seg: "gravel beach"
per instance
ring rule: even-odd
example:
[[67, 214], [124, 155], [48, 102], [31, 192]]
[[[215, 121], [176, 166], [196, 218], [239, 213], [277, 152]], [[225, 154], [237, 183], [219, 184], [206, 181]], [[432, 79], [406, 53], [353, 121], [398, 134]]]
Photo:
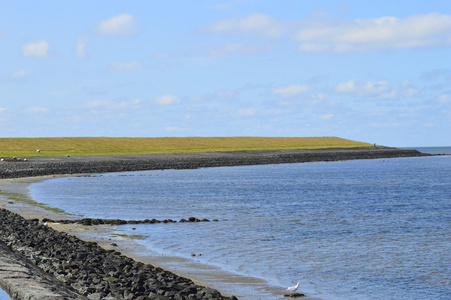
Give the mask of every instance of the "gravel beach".
[[[116, 251], [102, 248], [97, 243], [87, 242], [67, 233], [55, 230], [42, 224], [39, 219], [27, 219], [6, 209], [0, 209], [0, 251], [2, 255], [0, 275], [0, 286], [11, 295], [12, 299], [231, 299], [235, 298], [222, 295], [218, 291], [198, 284], [189, 279], [174, 274], [157, 267], [139, 262]], [[174, 154], [111, 156], [59, 157], [4, 158], [0, 163], [0, 179], [7, 179], [53, 175], [59, 175], [169, 169], [189, 169], [209, 167], [327, 161], [424, 156], [429, 155], [413, 150], [380, 147], [366, 148], [303, 150], [251, 151]]]

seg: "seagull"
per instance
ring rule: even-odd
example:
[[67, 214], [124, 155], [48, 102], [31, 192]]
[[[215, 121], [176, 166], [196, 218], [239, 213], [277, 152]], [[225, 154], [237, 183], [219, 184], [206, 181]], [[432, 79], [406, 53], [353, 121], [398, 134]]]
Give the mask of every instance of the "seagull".
[[286, 289], [292, 292], [298, 291], [297, 290], [298, 288], [301, 283], [299, 281], [295, 286], [289, 287]]

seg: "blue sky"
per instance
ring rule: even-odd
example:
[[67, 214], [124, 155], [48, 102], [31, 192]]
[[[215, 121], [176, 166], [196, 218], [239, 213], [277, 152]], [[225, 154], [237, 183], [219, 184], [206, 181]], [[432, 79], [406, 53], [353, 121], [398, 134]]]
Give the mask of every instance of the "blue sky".
[[6, 1], [0, 0], [0, 137], [111, 136], [116, 137], [209, 136], [334, 136], [392, 146], [438, 146], [451, 144], [451, 3], [447, 0], [437, 1], [367, 1], [210, 0], [138, 1]]

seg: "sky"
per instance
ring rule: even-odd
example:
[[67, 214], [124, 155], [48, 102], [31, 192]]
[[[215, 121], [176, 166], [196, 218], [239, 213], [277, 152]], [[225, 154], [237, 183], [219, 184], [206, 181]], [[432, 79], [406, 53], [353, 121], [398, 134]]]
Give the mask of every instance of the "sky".
[[87, 1], [83, 0], [49, 1], [0, 0], [0, 137], [60, 137], [83, 136], [132, 137], [211, 136], [270, 136], [293, 137], [332, 136], [395, 147], [422, 146], [451, 146], [451, 2], [447, 0], [352, 0], [344, 1], [322, 0], [257, 0]]

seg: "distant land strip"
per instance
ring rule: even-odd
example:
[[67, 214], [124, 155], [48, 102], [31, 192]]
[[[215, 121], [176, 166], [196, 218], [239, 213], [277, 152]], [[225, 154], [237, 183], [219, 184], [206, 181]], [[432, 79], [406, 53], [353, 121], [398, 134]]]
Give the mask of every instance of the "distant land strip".
[[152, 155], [132, 155], [57, 157], [31, 157], [27, 159], [9, 159], [0, 161], [0, 179], [52, 175], [87, 174], [98, 173], [174, 169], [193, 169], [211, 167], [252, 165], [312, 162], [317, 161], [335, 161], [346, 160], [423, 156], [430, 155], [421, 153], [416, 150], [381, 147], [362, 147], [358, 148], [345, 148], [305, 150], [301, 149], [289, 150], [241, 151], [190, 153], [156, 154]]
[[147, 138], [112, 137], [60, 137], [58, 138], [0, 138], [0, 158], [15, 157], [43, 157], [66, 156], [93, 156], [116, 155], [158, 154], [177, 153], [191, 153], [258, 150], [259, 151], [272, 150], [310, 149], [333, 148], [344, 148], [367, 147], [373, 146], [373, 144], [355, 141], [336, 137], [169, 137]]

